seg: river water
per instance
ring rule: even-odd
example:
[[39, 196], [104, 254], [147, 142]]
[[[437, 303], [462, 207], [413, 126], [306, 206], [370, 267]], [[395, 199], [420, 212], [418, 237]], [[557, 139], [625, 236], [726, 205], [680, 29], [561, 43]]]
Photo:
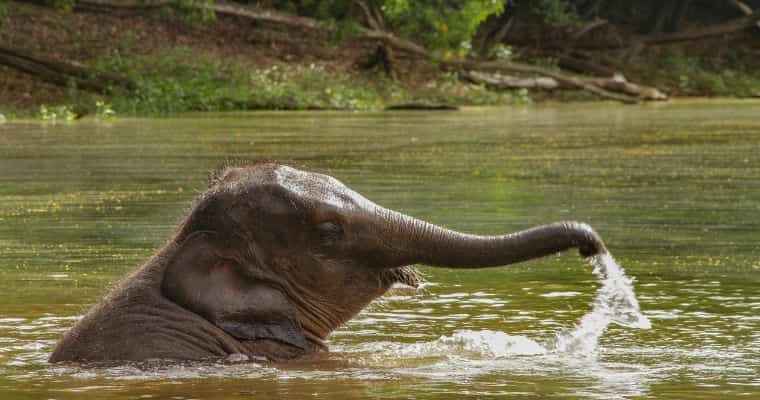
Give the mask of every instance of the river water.
[[[340, 113], [336, 112], [201, 114], [169, 119], [124, 119], [51, 124], [20, 121], [0, 127], [0, 399], [165, 398], [187, 399], [268, 398], [564, 398], [750, 399], [760, 395], [760, 102], [686, 101], [659, 105], [625, 106], [597, 103], [473, 109], [454, 112]], [[101, 368], [48, 365], [45, 361], [57, 338], [122, 275], [140, 265], [171, 235], [173, 228], [205, 185], [206, 176], [228, 159], [268, 159], [333, 175], [377, 203], [454, 229], [492, 235], [559, 220], [581, 220], [595, 226], [626, 275], [609, 258], [588, 263], [574, 251], [510, 267], [471, 271], [421, 268], [428, 282], [422, 289], [397, 288], [331, 336], [332, 355], [321, 362], [280, 366], [218, 363]]]

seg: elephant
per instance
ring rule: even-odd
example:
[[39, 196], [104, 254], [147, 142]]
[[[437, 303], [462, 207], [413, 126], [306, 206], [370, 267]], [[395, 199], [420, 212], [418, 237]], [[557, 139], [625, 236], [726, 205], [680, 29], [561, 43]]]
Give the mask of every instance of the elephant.
[[413, 265], [452, 268], [479, 268], [505, 266], [575, 248], [585, 257], [606, 253], [604, 242], [589, 225], [576, 222], [558, 222], [499, 236], [480, 236], [450, 230], [377, 205], [332, 177], [272, 163], [260, 162], [228, 166], [210, 178], [208, 189], [195, 200], [194, 206], [177, 226], [174, 236], [146, 263], [120, 282], [62, 336], [49, 358], [50, 362], [96, 363], [101, 362], [137, 362], [149, 360], [219, 360], [234, 356], [277, 363], [304, 359], [328, 351], [326, 342], [330, 334], [397, 283], [416, 287], [422, 281]]

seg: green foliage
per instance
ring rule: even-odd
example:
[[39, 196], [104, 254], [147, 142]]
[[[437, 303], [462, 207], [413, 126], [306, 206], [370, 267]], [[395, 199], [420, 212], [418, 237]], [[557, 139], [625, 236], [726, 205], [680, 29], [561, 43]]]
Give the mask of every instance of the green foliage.
[[480, 106], [514, 104], [525, 104], [530, 102], [527, 90], [507, 91], [494, 91], [487, 89], [484, 85], [480, 85], [464, 83], [459, 77], [456, 72], [443, 74], [423, 87], [415, 91], [413, 102], [428, 102], [461, 105], [473, 105]]
[[113, 93], [106, 97], [76, 90], [67, 90], [66, 106], [52, 107], [42, 106], [39, 113], [40, 118], [51, 121], [72, 120], [86, 114], [102, 120], [117, 115], [167, 115], [190, 111], [216, 111], [274, 109], [301, 110], [310, 109], [373, 110], [382, 109], [385, 105], [414, 102], [462, 105], [487, 105], [521, 103], [527, 101], [527, 92], [492, 92], [482, 86], [463, 83], [453, 74], [446, 75], [414, 90], [407, 89], [377, 73], [357, 74], [342, 70], [335, 71], [318, 64], [299, 65], [277, 64], [265, 68], [232, 62], [215, 57], [194, 53], [187, 49], [177, 49], [167, 53], [127, 57], [117, 53], [96, 63], [96, 69], [117, 73], [129, 77], [137, 84], [135, 91]]
[[470, 49], [470, 42], [481, 22], [485, 20], [488, 16], [502, 12], [507, 0], [475, 0], [463, 2], [458, 2], [447, 0], [423, 0], [419, 1], [401, 0], [384, 0], [382, 8], [393, 31], [402, 36], [418, 40], [430, 48], [449, 51], [449, 54], [465, 55]]
[[719, 66], [712, 66], [697, 58], [689, 57], [678, 51], [674, 51], [665, 56], [657, 69], [657, 80], [662, 81], [681, 95], [752, 97], [760, 96], [760, 75], [754, 68], [737, 65], [731, 68], [727, 68]]
[[72, 121], [78, 118], [78, 115], [73, 111], [72, 107], [67, 105], [62, 105], [53, 107], [49, 107], [44, 104], [40, 106], [38, 115], [42, 120], [47, 121], [56, 122], [60, 120], [63, 121]]
[[267, 68], [253, 70], [250, 74], [250, 84], [252, 91], [258, 95], [252, 101], [252, 108], [285, 108], [298, 109], [319, 108], [342, 109], [370, 109], [380, 107], [383, 103], [378, 86], [357, 85], [343, 74], [335, 74], [328, 71], [322, 66], [314, 64], [306, 66], [294, 65], [296, 66], [277, 65]]
[[193, 23], [208, 23], [216, 20], [216, 16], [213, 10], [206, 7], [214, 4], [214, 0], [178, 0], [176, 4], [177, 9], [184, 18]]
[[118, 53], [97, 63], [96, 68], [114, 72], [131, 78], [138, 87], [133, 93], [115, 97], [111, 102], [112, 108], [121, 113], [140, 114], [165, 114], [193, 110], [200, 110], [204, 111], [233, 109], [232, 103], [244, 97], [245, 78], [243, 73], [219, 59], [202, 58], [196, 57], [187, 49], [181, 49], [157, 56], [123, 57]]
[[577, 24], [580, 20], [575, 4], [569, 0], [535, 0], [531, 3], [532, 11], [543, 17], [544, 21], [550, 26], [556, 28], [571, 26]]
[[388, 87], [394, 86], [381, 79], [367, 84], [358, 84], [350, 74], [332, 72], [320, 65], [277, 65], [266, 68], [253, 67], [224, 61], [218, 58], [194, 54], [185, 48], [166, 54], [125, 58], [117, 55], [101, 61], [98, 68], [118, 73], [129, 77], [137, 83], [137, 88], [134, 92], [112, 97], [110, 109], [129, 114], [155, 114], [162, 115], [193, 110], [206, 111], [261, 109], [368, 109], [381, 107]]
[[72, 11], [75, 4], [76, 0], [43, 0], [44, 4], [45, 4], [61, 12], [67, 13]]
[[[367, 0], [367, 5], [382, 12], [389, 30], [399, 35], [413, 40], [433, 49], [447, 51], [449, 55], [465, 55], [469, 50], [470, 42], [481, 22], [491, 15], [502, 12], [508, 0], [473, 0], [465, 1], [443, 0]], [[282, 10], [319, 19], [343, 32], [350, 32], [357, 23], [358, 8], [353, 0], [301, 0], [277, 2], [277, 7]]]
[[498, 60], [510, 60], [513, 56], [514, 52], [512, 46], [506, 45], [501, 43], [497, 43], [493, 48], [491, 52], [492, 52], [493, 56]]
[[95, 114], [97, 119], [102, 120], [106, 120], [115, 117], [116, 113], [113, 109], [112, 105], [101, 100], [97, 100], [95, 103]]
[[6, 19], [8, 15], [8, 4], [6, 0], [0, 0], [0, 29], [2, 29], [5, 24]]

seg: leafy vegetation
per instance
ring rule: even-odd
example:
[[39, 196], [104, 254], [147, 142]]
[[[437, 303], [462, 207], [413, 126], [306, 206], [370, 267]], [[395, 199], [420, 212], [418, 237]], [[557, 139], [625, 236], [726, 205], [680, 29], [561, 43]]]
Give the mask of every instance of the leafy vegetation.
[[507, 0], [475, 0], [463, 2], [454, 2], [447, 0], [426, 0], [422, 1], [402, 0], [385, 0], [381, 6], [393, 30], [406, 37], [414, 37], [430, 48], [442, 50], [453, 50], [458, 52], [460, 56], [466, 55], [470, 48], [470, 43], [479, 25], [490, 15], [501, 13], [504, 9]]
[[720, 66], [711, 66], [704, 61], [694, 57], [690, 57], [679, 51], [672, 51], [663, 58], [657, 69], [657, 79], [681, 93], [685, 95], [703, 95], [741, 97], [760, 97], [760, 73], [749, 66], [735, 65], [732, 69]]
[[50, 107], [44, 104], [40, 106], [39, 112], [39, 116], [41, 120], [54, 122], [61, 121], [72, 121], [77, 119], [78, 115], [71, 106], [65, 105]]
[[[15, 105], [46, 120], [68, 120], [87, 114], [106, 119], [116, 115], [165, 115], [179, 112], [263, 109], [379, 109], [391, 104], [418, 102], [457, 105], [527, 103], [528, 90], [495, 91], [494, 87], [537, 87], [521, 77], [581, 77], [589, 85], [566, 83], [544, 92], [556, 98], [561, 91], [589, 90], [594, 98], [605, 96], [633, 103], [644, 98], [641, 90], [615, 97], [604, 93], [617, 90], [606, 81], [619, 71], [635, 86], [659, 86], [676, 95], [758, 96], [760, 78], [753, 58], [757, 42], [745, 28], [708, 37], [717, 43], [737, 33], [715, 61], [692, 38], [684, 47], [667, 41], [647, 41], [682, 29], [708, 31], [712, 23], [731, 24], [760, 9], [760, 0], [743, 0], [744, 12], [731, 5], [683, 0], [649, 0], [631, 3], [608, 0], [536, 0], [519, 2], [507, 0], [235, 0], [231, 2], [256, 5], [255, 10], [238, 7], [212, 10], [215, 0], [176, 0], [160, 7], [139, 7], [154, 0], [138, 0], [135, 9], [126, 10], [111, 0], [102, 1], [96, 14], [76, 7], [78, 0], [0, 0], [0, 28], [7, 16], [44, 27], [37, 30], [22, 29], [23, 23], [5, 24], [13, 28], [0, 33], [0, 73], [15, 71], [0, 85], [12, 100], [2, 107], [7, 116]], [[467, 75], [469, 68], [485, 65], [510, 79], [499, 85]], [[240, 52], [236, 63], [212, 54], [228, 54], [230, 49]], [[353, 39], [339, 42], [324, 40], [332, 35], [340, 37], [354, 33]], [[693, 49], [661, 56], [670, 47]], [[462, 81], [465, 76], [471, 81], [489, 83], [487, 87]], [[267, 19], [256, 13], [261, 10], [273, 11]], [[88, 22], [104, 25], [89, 30]], [[40, 103], [58, 104], [37, 109]], [[121, 25], [121, 18], [133, 19]], [[178, 44], [192, 47], [175, 49]], [[40, 5], [55, 9], [44, 11]]]
[[6, 0], [0, 0], [0, 30], [4, 27], [8, 13], [8, 5]]
[[[478, 27], [488, 16], [502, 12], [508, 0], [476, 0], [464, 1], [438, 0], [372, 0], [364, 2], [369, 7], [381, 11], [388, 29], [404, 37], [414, 38], [420, 43], [432, 49], [446, 51], [450, 54], [465, 55], [469, 49], [469, 45]], [[345, 25], [343, 30], [350, 33], [352, 24], [356, 23], [356, 2], [352, 0], [302, 0], [278, 2], [277, 6], [281, 9], [333, 23]]]
[[128, 93], [117, 91], [106, 97], [70, 88], [64, 106], [41, 108], [38, 115], [45, 120], [72, 120], [82, 115], [91, 114], [102, 119], [118, 115], [163, 115], [191, 111], [221, 111], [263, 109], [297, 110], [314, 109], [375, 110], [393, 104], [413, 102], [481, 105], [527, 102], [527, 93], [523, 91], [498, 93], [487, 90], [481, 86], [463, 83], [454, 75], [444, 75], [420, 88], [406, 88], [378, 73], [358, 74], [335, 73], [325, 66], [318, 64], [299, 65], [283, 64], [261, 67], [221, 60], [217, 57], [201, 55], [183, 48], [158, 55], [136, 56], [111, 55], [94, 63], [97, 69], [121, 74], [136, 82], [136, 89]]

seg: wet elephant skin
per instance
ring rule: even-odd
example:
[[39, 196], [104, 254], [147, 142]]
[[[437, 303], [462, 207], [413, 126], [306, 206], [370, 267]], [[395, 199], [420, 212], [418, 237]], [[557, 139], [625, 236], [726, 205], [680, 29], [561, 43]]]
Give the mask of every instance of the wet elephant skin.
[[122, 281], [65, 334], [50, 356], [50, 362], [118, 362], [157, 359], [180, 360], [207, 360], [241, 354], [257, 360], [287, 361], [328, 350], [324, 343], [332, 332], [397, 283], [416, 286], [420, 281], [412, 265], [417, 264], [451, 268], [478, 268], [508, 265], [577, 247], [584, 257], [606, 251], [601, 240], [588, 225], [575, 222], [560, 222], [500, 236], [478, 236], [449, 230], [379, 206], [329, 176], [269, 163], [256, 163], [226, 168], [211, 178], [208, 190], [196, 200], [195, 205], [178, 227], [175, 236], [144, 265]]

